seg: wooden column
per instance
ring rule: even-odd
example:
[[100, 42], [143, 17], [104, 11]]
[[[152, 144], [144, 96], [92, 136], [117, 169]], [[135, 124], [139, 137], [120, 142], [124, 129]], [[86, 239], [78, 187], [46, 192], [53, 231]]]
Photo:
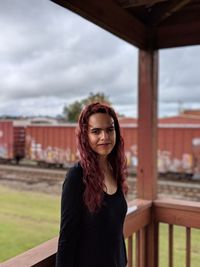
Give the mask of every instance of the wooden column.
[[[139, 89], [138, 96], [139, 100], [138, 125], [138, 159], [137, 182], [137, 190], [138, 198], [153, 200], [157, 198], [157, 121], [158, 79], [158, 51], [152, 51], [154, 50], [147, 51], [139, 50]], [[158, 267], [158, 225], [154, 221], [154, 215], [152, 210], [151, 222], [146, 229], [146, 240], [145, 244], [146, 258], [145, 266], [152, 267]]]
[[149, 200], [154, 200], [157, 195], [157, 100], [158, 68], [158, 51], [147, 51], [139, 50], [139, 84], [138, 101], [139, 105], [138, 110], [138, 159], [137, 182], [137, 197]]

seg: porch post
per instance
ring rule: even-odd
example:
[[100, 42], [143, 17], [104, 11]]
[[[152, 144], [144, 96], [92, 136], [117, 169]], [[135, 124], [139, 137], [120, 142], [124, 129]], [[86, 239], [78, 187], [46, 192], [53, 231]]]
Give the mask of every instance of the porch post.
[[[153, 200], [157, 198], [157, 111], [158, 89], [158, 51], [152, 50], [147, 51], [139, 50], [139, 84], [138, 101], [139, 105], [138, 110], [138, 159], [137, 182], [137, 196], [142, 199]], [[143, 255], [146, 255], [144, 263], [140, 258], [141, 265], [139, 266], [158, 267], [158, 225], [154, 221], [154, 215], [152, 210], [152, 216], [150, 225], [147, 226], [146, 231], [145, 245]]]
[[158, 81], [158, 51], [149, 51], [139, 50], [139, 76], [138, 80], [139, 84], [138, 99], [139, 106], [138, 109], [138, 158], [137, 181], [137, 196], [143, 199], [152, 200], [156, 199], [157, 195], [157, 97], [158, 91], [157, 87]]

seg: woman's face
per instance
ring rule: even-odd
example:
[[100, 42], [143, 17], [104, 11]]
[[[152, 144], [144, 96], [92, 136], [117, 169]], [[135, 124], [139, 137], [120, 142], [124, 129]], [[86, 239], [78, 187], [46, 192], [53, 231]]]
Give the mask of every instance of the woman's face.
[[90, 116], [88, 122], [88, 136], [89, 144], [93, 151], [97, 153], [100, 157], [101, 156], [105, 157], [110, 154], [114, 147], [116, 142], [116, 135], [113, 118], [107, 114], [103, 113], [97, 113]]

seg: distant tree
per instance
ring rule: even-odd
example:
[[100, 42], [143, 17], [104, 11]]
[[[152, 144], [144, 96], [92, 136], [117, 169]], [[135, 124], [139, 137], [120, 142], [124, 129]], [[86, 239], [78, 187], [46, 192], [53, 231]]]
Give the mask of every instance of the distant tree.
[[101, 93], [99, 92], [95, 94], [91, 92], [90, 92], [89, 96], [85, 99], [82, 100], [83, 105], [85, 105], [97, 102], [103, 103], [109, 105], [111, 105], [111, 103], [108, 98], [104, 93]]
[[63, 114], [67, 121], [71, 122], [75, 122], [79, 120], [78, 119], [80, 113], [82, 109], [82, 103], [78, 101], [75, 101], [75, 102], [71, 104], [67, 107], [66, 105], [63, 110]]
[[104, 93], [99, 93], [99, 92], [95, 94], [94, 93], [90, 93], [88, 97], [80, 101], [76, 101], [68, 106], [64, 106], [63, 111], [63, 116], [67, 121], [72, 122], [77, 122], [78, 120], [79, 115], [82, 109], [85, 105], [90, 104], [96, 102], [105, 103], [103, 104], [111, 105], [111, 103], [108, 98], [108, 97], [105, 96]]
[[0, 116], [0, 119], [5, 120], [11, 120], [20, 119], [20, 116], [17, 116], [4, 114]]

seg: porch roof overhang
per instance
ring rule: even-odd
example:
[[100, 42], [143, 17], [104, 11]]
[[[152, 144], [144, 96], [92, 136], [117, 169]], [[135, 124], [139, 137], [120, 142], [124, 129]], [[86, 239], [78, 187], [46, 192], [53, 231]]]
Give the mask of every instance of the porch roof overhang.
[[136, 0], [55, 0], [51, 0], [54, 2], [76, 13], [126, 41], [143, 50], [152, 50], [200, 44], [200, 0]]

